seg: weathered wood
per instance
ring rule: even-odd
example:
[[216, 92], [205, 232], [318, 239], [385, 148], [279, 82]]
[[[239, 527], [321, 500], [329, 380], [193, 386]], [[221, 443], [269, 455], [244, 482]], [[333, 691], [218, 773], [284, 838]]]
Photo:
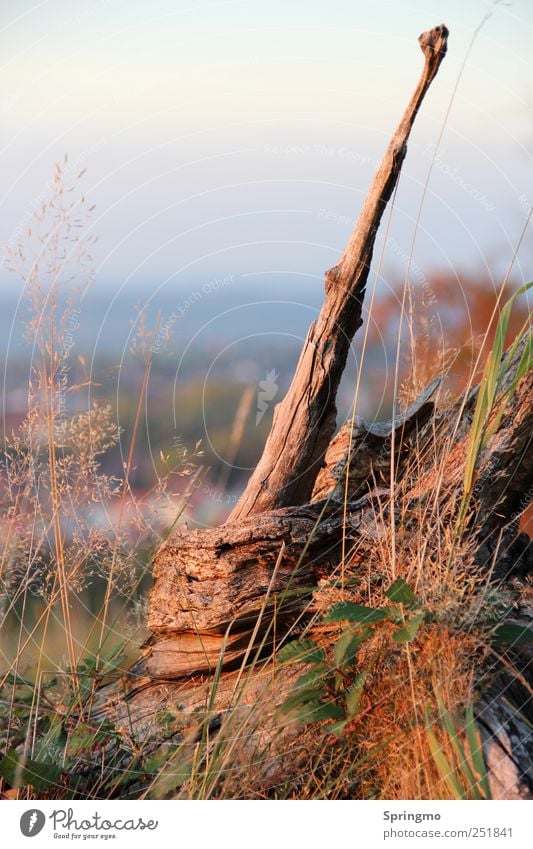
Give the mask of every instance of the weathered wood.
[[[228, 524], [214, 530], [177, 531], [156, 557], [148, 623], [152, 635], [143, 648], [143, 657], [127, 673], [119, 688], [113, 685], [96, 694], [92, 718], [111, 716], [119, 723], [147, 729], [157, 708], [173, 704], [186, 723], [209, 703], [213, 722], [223, 723], [224, 711], [235, 708], [234, 695], [245, 665], [263, 644], [270, 652], [295, 624], [314, 614], [314, 590], [326, 580], [334, 585], [342, 558], [347, 556], [351, 575], [367, 575], [372, 553], [394, 521], [408, 527], [411, 515], [418, 534], [421, 505], [453, 524], [460, 504], [470, 428], [479, 390], [477, 386], [450, 408], [436, 411], [433, 399], [439, 382], [432, 383], [409, 410], [393, 422], [369, 423], [357, 418], [343, 427], [326, 452], [335, 424], [335, 397], [352, 336], [361, 324], [362, 303], [377, 226], [398, 177], [413, 119], [446, 51], [447, 30], [443, 25], [420, 37], [426, 60], [423, 76], [376, 176], [351, 240], [338, 265], [326, 274], [326, 301], [316, 324], [311, 325], [290, 391], [275, 413], [273, 426], [262, 458]], [[517, 515], [531, 498], [533, 486], [533, 374], [530, 370], [509, 399], [498, 428], [480, 455], [472, 505], [477, 506], [464, 530], [475, 565], [499, 582], [532, 574], [527, 538], [517, 533]], [[504, 798], [533, 791], [530, 751], [531, 702], [531, 651], [509, 649], [504, 659], [494, 657], [492, 665], [481, 670], [477, 720], [483, 730], [495, 792]], [[298, 762], [290, 731], [274, 725], [272, 715], [297, 671], [286, 667], [274, 673], [258, 664], [238, 698], [238, 711], [260, 710], [259, 729], [243, 743], [253, 755], [263, 751], [265, 731], [276, 744], [279, 771]], [[502, 389], [511, 384], [525, 342], [516, 353]], [[222, 670], [214, 701], [210, 700], [213, 674], [218, 665]], [[531, 622], [531, 614], [515, 609], [513, 618], [522, 624]], [[394, 468], [395, 505], [389, 503], [391, 464]], [[509, 661], [517, 663], [517, 675]]]
[[[397, 431], [395, 443], [407, 451], [410, 439], [417, 435], [413, 446], [418, 459], [413, 473], [405, 462], [397, 467], [397, 486], [406, 475], [400, 513], [408, 517], [412, 504], [426, 502], [442, 513], [448, 503], [459, 505], [471, 417], [480, 387], [473, 387], [467, 399], [433, 415], [432, 395], [439, 384], [435, 380], [402, 418], [393, 423], [358, 424], [350, 465], [351, 486], [345, 512], [343, 479], [346, 456], [337, 461], [337, 446], [332, 442], [332, 461], [323, 484], [322, 500], [303, 506], [271, 511], [208, 530], [177, 531], [160, 552], [154, 564], [154, 586], [150, 594], [148, 626], [153, 634], [146, 668], [155, 677], [178, 677], [214, 669], [226, 638], [225, 669], [258, 645], [274, 617], [279, 637], [307, 607], [320, 578], [332, 578], [338, 568], [343, 543], [354, 550], [353, 556], [365, 564], [376, 536], [376, 502], [387, 502], [389, 493], [376, 482], [376, 461], [382, 451], [384, 467], [390, 464], [390, 434]], [[519, 571], [519, 559], [525, 556], [518, 538], [508, 542], [501, 529], [513, 521], [513, 512], [533, 485], [533, 452], [525, 450], [533, 431], [533, 371], [529, 371], [521, 381], [479, 462], [480, 502], [471, 529], [472, 550], [478, 563], [498, 577], [511, 570]], [[510, 363], [509, 382], [519, 363], [525, 340]], [[446, 467], [443, 474], [436, 461], [445, 449]], [[484, 484], [487, 474], [496, 482], [493, 488]], [[345, 430], [342, 445], [345, 452], [349, 431]], [[510, 474], [506, 487], [502, 487], [506, 468]], [[260, 615], [261, 623], [253, 635], [251, 630]], [[509, 527], [509, 539], [516, 536], [516, 528]], [[339, 486], [339, 502], [334, 496]]]
[[399, 415], [392, 421], [368, 422], [358, 416], [348, 420], [332, 441], [326, 453], [324, 465], [318, 475], [312, 494], [312, 501], [328, 498], [343, 501], [346, 497], [351, 500], [362, 494], [365, 487], [373, 487], [377, 481], [385, 487], [390, 481], [392, 443], [395, 447], [395, 468], [399, 474], [402, 460], [406, 458], [421, 427], [428, 421], [434, 410], [434, 403], [432, 399], [443, 380], [436, 377], [404, 413]]
[[235, 521], [249, 515], [286, 506], [304, 504], [310, 500], [314, 484], [336, 424], [336, 395], [353, 336], [362, 323], [362, 307], [376, 235], [382, 215], [396, 185], [406, 153], [408, 138], [421, 103], [446, 53], [448, 30], [443, 24], [421, 35], [419, 41], [426, 60], [422, 76], [376, 174], [352, 235], [339, 263], [326, 273], [326, 298], [318, 319], [310, 327], [291, 386], [282, 402], [276, 407], [272, 427], [261, 458], [230, 518]]
[[151, 679], [173, 679], [185, 677], [192, 674], [212, 673], [223, 656], [223, 668], [226, 669], [243, 660], [252, 640], [252, 629], [227, 635], [215, 633], [197, 633], [189, 632], [169, 633], [168, 636], [156, 635], [143, 646], [144, 659], [143, 670]]
[[[179, 677], [198, 672], [213, 671], [225, 644], [223, 668], [230, 667], [250, 649], [258, 646], [274, 620], [270, 641], [285, 634], [294, 621], [306, 608], [320, 578], [332, 575], [339, 563], [344, 513], [337, 505], [318, 502], [311, 505], [274, 511], [209, 530], [177, 531], [161, 551], [154, 564], [154, 585], [150, 595], [148, 625], [153, 635], [147, 647], [146, 670], [155, 677]], [[371, 498], [364, 498], [353, 506], [348, 524], [347, 539], [355, 537], [364, 510], [370, 510]]]

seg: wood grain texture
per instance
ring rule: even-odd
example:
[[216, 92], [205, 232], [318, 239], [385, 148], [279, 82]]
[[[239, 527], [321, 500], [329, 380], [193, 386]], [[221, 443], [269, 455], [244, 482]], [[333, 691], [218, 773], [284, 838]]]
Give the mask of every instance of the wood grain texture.
[[[154, 565], [154, 586], [150, 596], [148, 626], [152, 631], [187, 630], [202, 633], [211, 632], [224, 633], [228, 626], [245, 627], [256, 619], [260, 604], [269, 590], [272, 597], [284, 593], [301, 590], [314, 584], [313, 564], [321, 563], [326, 570], [338, 560], [336, 542], [330, 543], [331, 529], [338, 524], [338, 519], [324, 518], [320, 525], [320, 533], [315, 533], [320, 514], [319, 504], [305, 507], [275, 511], [210, 530], [177, 531], [159, 554]], [[284, 602], [283, 611], [299, 602], [287, 597]], [[307, 546], [306, 554], [302, 556], [303, 549]]]
[[448, 30], [443, 24], [420, 36], [419, 43], [426, 59], [420, 80], [374, 178], [350, 240], [337, 265], [326, 273], [325, 301], [317, 320], [311, 324], [291, 385], [283, 401], [276, 407], [272, 427], [261, 458], [230, 518], [233, 522], [249, 515], [286, 506], [304, 504], [310, 500], [314, 484], [336, 425], [336, 395], [353, 336], [362, 323], [362, 307], [377, 231], [384, 211], [397, 183], [407, 149], [407, 143], [416, 115], [446, 53]]
[[[390, 493], [375, 483], [375, 463], [391, 433], [398, 430], [396, 444], [407, 455], [397, 469], [396, 485], [401, 488], [403, 475], [406, 483], [398, 515], [409, 516], [415, 505], [435, 502], [429, 511], [445, 512], [449, 503], [459, 505], [471, 422], [480, 386], [473, 387], [468, 396], [447, 409], [435, 411], [431, 399], [439, 384], [435, 380], [400, 420], [358, 426], [351, 464], [352, 488], [345, 513], [343, 499], [334, 499], [336, 485], [343, 489], [344, 454], [337, 460], [339, 443], [345, 452], [348, 430], [331, 447], [331, 466], [323, 483], [326, 497], [304, 506], [284, 508], [230, 522], [216, 529], [177, 531], [159, 553], [153, 566], [154, 584], [149, 601], [148, 626], [153, 633], [152, 654], [164, 649], [154, 648], [160, 639], [167, 647], [160, 668], [171, 678], [211, 669], [227, 634], [228, 648], [243, 653], [244, 640], [261, 613], [261, 624], [250, 644], [256, 647], [275, 615], [278, 636], [306, 609], [319, 579], [334, 576], [340, 563], [343, 537], [364, 564], [382, 527], [375, 519]], [[470, 531], [472, 549], [477, 563], [499, 577], [506, 572], [522, 573], [530, 567], [512, 519], [533, 487], [533, 372], [529, 370], [508, 402], [498, 427], [480, 457], [475, 496], [477, 506]], [[518, 367], [526, 339], [515, 352], [506, 381], [510, 382]], [[409, 467], [409, 436], [415, 435], [416, 465]], [[223, 666], [229, 666], [238, 655], [226, 655]], [[502, 545], [502, 533], [509, 535], [509, 544]], [[446, 466], [443, 470], [437, 458], [446, 457]], [[390, 460], [390, 447], [383, 452]], [[340, 468], [341, 481], [334, 478]], [[167, 641], [179, 637], [173, 646]]]
[[318, 475], [312, 494], [312, 502], [330, 497], [334, 500], [343, 501], [347, 496], [350, 500], [364, 493], [365, 489], [372, 488], [377, 483], [385, 486], [390, 482], [391, 454], [394, 435], [395, 465], [397, 473], [401, 474], [400, 466], [412, 447], [421, 428], [430, 418], [434, 410], [433, 398], [442, 382], [440, 378], [435, 378], [403, 414], [398, 415], [394, 421], [369, 422], [357, 416], [347, 421], [329, 445], [323, 466]]

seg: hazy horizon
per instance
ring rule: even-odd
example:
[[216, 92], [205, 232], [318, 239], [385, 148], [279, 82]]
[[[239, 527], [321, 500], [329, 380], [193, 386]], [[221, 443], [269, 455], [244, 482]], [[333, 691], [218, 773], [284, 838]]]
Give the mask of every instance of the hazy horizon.
[[[196, 4], [100, 2], [90, 5], [52, 0], [2, 11], [4, 126], [3, 143], [2, 242], [13, 247], [47, 190], [55, 162], [68, 153], [67, 177], [87, 169], [80, 186], [95, 210], [90, 229], [99, 236], [94, 255], [97, 287], [108, 296], [127, 288], [148, 298], [159, 290], [176, 292], [225, 275], [248, 276], [251, 289], [268, 292], [268, 277], [286, 281], [287, 291], [296, 293], [306, 285], [321, 291], [323, 272], [337, 260], [387, 142], [416, 83], [423, 61], [415, 40], [421, 31], [444, 20], [450, 29], [449, 54], [417, 120], [393, 210], [382, 268], [401, 275], [409, 254], [428, 170], [471, 37], [489, 8], [485, 3], [417, 2], [410, 5], [333, 2], [325, 9], [317, 2], [272, 3], [216, 2]], [[466, 269], [499, 277], [509, 264], [533, 196], [530, 143], [533, 133], [529, 58], [533, 11], [527, 2], [496, 4], [476, 39], [454, 99], [428, 186], [411, 261], [425, 271]], [[522, 280], [532, 256], [530, 239], [524, 239], [514, 273]], [[17, 288], [2, 264], [0, 298]]]

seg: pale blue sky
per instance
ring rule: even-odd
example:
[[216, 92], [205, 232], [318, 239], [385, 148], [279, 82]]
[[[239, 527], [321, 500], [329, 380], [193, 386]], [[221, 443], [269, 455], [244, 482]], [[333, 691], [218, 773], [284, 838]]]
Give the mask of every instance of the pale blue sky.
[[[178, 0], [52, 0], [30, 3], [3, 4], [0, 26], [4, 115], [1, 142], [1, 242], [13, 243], [47, 185], [54, 162], [68, 152], [73, 171], [88, 168], [82, 188], [97, 206], [92, 226], [100, 237], [95, 257], [102, 286], [185, 287], [193, 280], [236, 273], [264, 286], [265, 280], [319, 281], [342, 249], [379, 159], [418, 78], [423, 59], [415, 41], [421, 31], [444, 21], [451, 30], [449, 53], [417, 122], [395, 207], [383, 269], [403, 270], [433, 145], [436, 140], [472, 33], [490, 6], [483, 2], [321, 0], [209, 2]], [[497, 274], [506, 266], [524, 223], [524, 208], [533, 201], [533, 91], [530, 56], [533, 39], [533, 5], [526, 0], [496, 5], [477, 39], [456, 96], [429, 187], [413, 260], [418, 268], [489, 268]], [[531, 277], [531, 235], [520, 253], [521, 275]]]

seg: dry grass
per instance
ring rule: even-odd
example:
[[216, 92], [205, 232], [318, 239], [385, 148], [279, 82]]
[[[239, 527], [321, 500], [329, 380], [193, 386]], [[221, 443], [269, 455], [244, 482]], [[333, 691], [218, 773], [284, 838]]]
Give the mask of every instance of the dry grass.
[[[54, 705], [64, 700], [65, 692], [79, 694], [80, 664], [91, 661], [96, 677], [109, 653], [126, 644], [126, 657], [135, 655], [144, 635], [139, 589], [148, 571], [150, 560], [168, 532], [167, 507], [171, 503], [179, 515], [189, 496], [178, 496], [174, 486], [177, 477], [192, 476], [198, 451], [189, 454], [180, 447], [175, 456], [163, 458], [167, 471], [141, 499], [131, 497], [130, 476], [151, 361], [148, 353], [158, 328], [148, 331], [141, 315], [133, 343], [132, 353], [144, 359], [144, 379], [139, 392], [133, 433], [121, 434], [110, 406], [93, 399], [97, 391], [83, 361], [74, 357], [76, 335], [82, 315], [83, 298], [93, 279], [91, 248], [95, 238], [86, 235], [91, 213], [78, 185], [82, 175], [70, 180], [65, 164], [56, 166], [49, 196], [10, 255], [10, 270], [24, 282], [25, 336], [31, 352], [26, 411], [23, 421], [13, 432], [5, 435], [0, 477], [1, 520], [0, 598], [2, 606], [0, 687], [5, 698], [1, 703], [3, 751], [19, 743], [22, 726], [16, 705], [23, 695], [11, 683], [19, 678], [35, 682], [33, 693], [23, 693], [29, 707], [25, 754], [35, 751], [35, 739], [30, 745], [28, 731], [36, 719], [42, 687], [54, 676], [59, 676], [58, 686], [48, 697]], [[101, 457], [116, 449], [122, 437], [129, 446], [122, 478], [110, 476], [101, 470]], [[118, 506], [118, 522], [111, 522], [115, 502]]]
[[[346, 545], [340, 571], [315, 593], [305, 628], [292, 636], [313, 639], [323, 648], [330, 668], [335, 670], [334, 651], [345, 625], [323, 621], [333, 604], [347, 600], [376, 608], [391, 607], [385, 591], [402, 578], [419, 599], [427, 617], [412, 639], [399, 643], [393, 639], [399, 625], [389, 620], [376, 627], [361, 646], [344, 676], [352, 680], [355, 669], [367, 672], [358, 710], [339, 735], [332, 734], [329, 721], [288, 727], [280, 721], [278, 708], [293, 690], [297, 669], [279, 666], [276, 655], [259, 660], [252, 652], [250, 665], [227, 683], [215, 678], [203, 703], [187, 718], [169, 699], [164, 712], [153, 717], [150, 725], [136, 726], [123, 705], [120, 721], [87, 727], [87, 716], [99, 686], [133, 657], [142, 638], [143, 609], [136, 600], [152, 556], [169, 530], [158, 521], [157, 504], [173, 499], [172, 480], [193, 473], [197, 453], [164, 459], [169, 471], [143, 503], [132, 496], [130, 479], [151, 364], [150, 345], [155, 336], [140, 320], [134, 348], [144, 367], [132, 432], [127, 435], [123, 477], [116, 479], [101, 473], [100, 458], [122, 438], [109, 407], [94, 402], [89, 409], [77, 409], [81, 390], [91, 385], [91, 375], [72, 383], [72, 338], [83, 293], [92, 280], [90, 246], [83, 226], [91, 212], [58, 165], [51, 197], [11, 258], [14, 271], [23, 277], [28, 308], [26, 335], [33, 349], [26, 416], [20, 428], [6, 439], [0, 487], [2, 500], [0, 586], [4, 614], [2, 640], [2, 749], [18, 762], [13, 779], [0, 779], [10, 797], [87, 795], [95, 798], [119, 795], [190, 798], [451, 798], [453, 794], [435, 759], [427, 732], [428, 720], [450, 764], [458, 759], [442, 721], [444, 709], [461, 721], [472, 701], [487, 650], [486, 623], [504, 609], [508, 600], [473, 563], [473, 556], [456, 523], [458, 505], [438, 497], [452, 467], [461, 478], [465, 457], [455, 457], [447, 440], [433, 440], [430, 459], [415, 450], [400, 482], [393, 473], [390, 490], [377, 505], [372, 526], [373, 544]], [[411, 380], [404, 393], [408, 397], [450, 358], [440, 351], [430, 374], [430, 343], [422, 342], [414, 353]], [[83, 614], [83, 598], [98, 585], [101, 605], [95, 615]], [[32, 781], [31, 760], [48, 766], [47, 780]], [[118, 504], [118, 521], [111, 527], [100, 520], [114, 501]], [[210, 726], [215, 703], [223, 725], [215, 734]], [[342, 673], [331, 698], [345, 701]]]

